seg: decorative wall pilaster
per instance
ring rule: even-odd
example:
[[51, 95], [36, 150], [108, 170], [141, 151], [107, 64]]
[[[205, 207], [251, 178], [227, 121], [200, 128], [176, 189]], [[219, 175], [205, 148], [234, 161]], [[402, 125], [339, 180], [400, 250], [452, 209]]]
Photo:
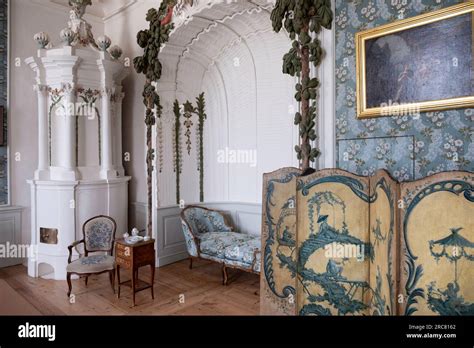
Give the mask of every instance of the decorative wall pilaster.
[[113, 93], [113, 89], [107, 87], [103, 87], [101, 91], [102, 112], [101, 123], [100, 125], [102, 137], [101, 138], [101, 177], [104, 179], [108, 179], [116, 177], [117, 173], [113, 165], [113, 154], [112, 149], [113, 145], [112, 130], [112, 114], [111, 109]]
[[120, 176], [124, 176], [123, 157], [122, 129], [122, 103], [125, 95], [122, 91], [122, 87], [116, 87], [114, 102], [114, 112], [115, 132], [114, 137], [116, 141], [114, 148], [115, 149], [114, 156], [114, 160], [115, 168]]

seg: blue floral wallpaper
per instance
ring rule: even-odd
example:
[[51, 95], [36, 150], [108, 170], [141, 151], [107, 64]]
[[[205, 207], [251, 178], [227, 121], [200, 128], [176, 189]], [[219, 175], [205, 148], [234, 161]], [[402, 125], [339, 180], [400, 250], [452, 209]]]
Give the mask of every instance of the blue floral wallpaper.
[[[6, 108], [7, 102], [7, 90], [8, 70], [7, 72], [8, 55], [7, 51], [8, 45], [8, 14], [7, 1], [1, 1], [0, 4], [0, 104]], [[7, 146], [0, 146], [0, 205], [8, 204], [8, 180], [7, 176], [8, 172], [7, 165]], [[6, 119], [4, 124], [0, 124], [0, 131], [4, 133], [4, 140], [7, 134], [6, 127]]]
[[399, 116], [360, 120], [356, 119], [356, 66], [355, 33], [391, 22], [399, 19], [406, 18], [462, 2], [457, 0], [336, 0], [336, 15], [335, 19], [336, 39], [336, 128], [338, 151], [338, 167], [362, 175], [369, 175], [381, 168], [385, 168], [399, 181], [418, 179], [437, 172], [453, 170], [465, 170], [474, 171], [474, 146], [472, 140], [474, 133], [474, 109], [468, 109], [423, 113], [420, 118], [414, 119], [409, 116]]

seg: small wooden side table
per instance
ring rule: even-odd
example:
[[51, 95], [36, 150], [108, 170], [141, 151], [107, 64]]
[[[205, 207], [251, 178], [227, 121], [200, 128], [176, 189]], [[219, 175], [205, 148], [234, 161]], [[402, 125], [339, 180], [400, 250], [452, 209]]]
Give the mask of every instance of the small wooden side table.
[[[150, 288], [151, 290], [152, 299], [154, 299], [154, 290], [153, 288], [155, 272], [155, 250], [154, 248], [155, 240], [152, 239], [148, 241], [141, 242], [134, 244], [128, 244], [122, 239], [116, 240], [116, 275], [118, 283], [118, 292], [117, 297], [120, 298], [120, 286], [127, 284], [131, 286], [132, 290], [133, 306], [135, 306], [135, 297], [136, 293]], [[138, 279], [138, 269], [145, 266], [150, 266], [151, 270], [151, 283], [147, 283]], [[121, 283], [120, 276], [120, 268], [122, 267], [130, 271], [131, 279]]]

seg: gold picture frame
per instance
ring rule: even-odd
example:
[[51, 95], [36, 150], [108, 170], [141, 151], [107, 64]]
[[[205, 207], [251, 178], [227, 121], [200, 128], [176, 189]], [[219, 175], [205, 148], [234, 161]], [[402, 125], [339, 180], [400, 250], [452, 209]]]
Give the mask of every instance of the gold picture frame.
[[[357, 33], [355, 38], [356, 44], [357, 114], [358, 119], [394, 115], [419, 114], [420, 112], [435, 111], [457, 108], [461, 108], [474, 107], [474, 96], [472, 92], [467, 95], [456, 97], [443, 98], [436, 100], [427, 100], [411, 101], [407, 103], [396, 103], [391, 104], [391, 99], [387, 98], [387, 104], [383, 106], [380, 104], [373, 104], [379, 106], [368, 106], [367, 99], [367, 66], [366, 45], [368, 40], [376, 39], [434, 23], [470, 13], [472, 14], [471, 24], [472, 28], [471, 31], [474, 37], [474, 2], [467, 2], [424, 14], [414, 17], [398, 21]], [[474, 42], [472, 44], [473, 50], [469, 51], [471, 61], [474, 62], [473, 58]], [[471, 63], [471, 71], [474, 75], [474, 70]]]

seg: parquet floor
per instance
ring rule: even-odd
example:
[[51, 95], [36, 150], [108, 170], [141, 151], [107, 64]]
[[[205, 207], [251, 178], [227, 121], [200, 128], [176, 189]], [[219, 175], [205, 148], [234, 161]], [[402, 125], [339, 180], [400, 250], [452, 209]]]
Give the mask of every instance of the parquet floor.
[[[188, 269], [189, 262], [185, 260], [156, 270], [154, 289], [155, 293], [155, 300], [151, 299], [150, 289], [137, 294], [136, 307], [132, 308], [131, 301], [131, 292], [128, 287], [122, 286], [120, 300], [113, 294], [107, 274], [90, 277], [87, 288], [82, 280], [73, 280], [74, 303], [70, 302], [66, 295], [67, 285], [65, 281], [48, 280], [28, 277], [25, 266], [17, 266], [0, 269], [0, 277], [15, 291], [43, 315], [259, 315], [259, 276], [235, 270], [229, 270], [230, 281], [228, 286], [222, 286], [221, 268], [218, 264], [205, 261], [195, 261], [192, 270]], [[149, 268], [143, 268], [140, 272], [140, 276], [143, 280], [149, 281]], [[129, 279], [124, 270], [122, 280]]]

